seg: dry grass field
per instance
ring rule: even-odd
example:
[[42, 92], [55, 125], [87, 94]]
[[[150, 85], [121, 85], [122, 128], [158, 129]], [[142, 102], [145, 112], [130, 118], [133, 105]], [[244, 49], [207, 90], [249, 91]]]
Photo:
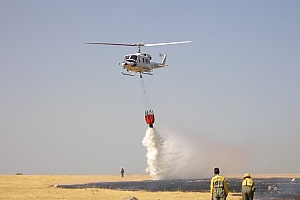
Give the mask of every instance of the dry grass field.
[[[4, 199], [8, 200], [13, 199], [70, 199], [74, 200], [79, 199], [102, 199], [121, 200], [127, 197], [133, 196], [141, 200], [171, 200], [188, 199], [193, 200], [206, 199], [210, 199], [210, 193], [188, 192], [157, 192], [135, 191], [118, 191], [106, 189], [87, 188], [81, 189], [65, 189], [53, 187], [57, 184], [75, 184], [97, 182], [134, 181], [151, 180], [151, 177], [147, 175], [127, 175], [123, 178], [117, 175], [0, 175], [0, 199]], [[253, 175], [253, 177], [292, 177], [300, 178], [300, 175], [290, 174], [292, 175]], [[229, 193], [228, 200], [241, 199], [239, 196], [232, 196]], [[231, 175], [230, 177], [240, 177], [243, 175]]]

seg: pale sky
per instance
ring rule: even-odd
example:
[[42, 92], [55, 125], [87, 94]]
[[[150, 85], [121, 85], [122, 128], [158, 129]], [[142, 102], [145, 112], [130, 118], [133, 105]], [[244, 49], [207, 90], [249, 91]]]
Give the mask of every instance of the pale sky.
[[300, 173], [299, 145], [300, 135], [300, 1], [255, 1], [116, 1], [68, 1], [0, 0], [0, 150], [0, 174], [118, 174], [121, 166], [130, 174], [144, 174], [146, 166], [146, 150], [142, 143], [147, 126], [144, 120], [144, 109], [139, 76], [131, 77], [121, 75], [123, 55], [138, 51], [135, 47], [84, 45], [85, 42], [135, 43], [139, 42], [154, 43], [191, 40], [193, 43], [142, 48], [143, 52], [151, 54], [154, 61], [160, 62], [159, 53], [166, 53], [168, 68], [155, 70], [153, 76], [143, 76], [156, 118], [154, 126], [161, 134], [177, 135], [185, 141], [178, 146], [183, 150], [189, 146], [196, 156], [187, 163], [201, 171], [213, 170], [215, 166], [221, 167], [221, 173]]

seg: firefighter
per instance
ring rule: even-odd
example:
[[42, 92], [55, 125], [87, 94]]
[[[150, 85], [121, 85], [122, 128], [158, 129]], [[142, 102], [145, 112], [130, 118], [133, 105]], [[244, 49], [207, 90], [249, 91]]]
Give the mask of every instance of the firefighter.
[[125, 171], [123, 167], [121, 167], [120, 172], [122, 177], [124, 177], [124, 175]]
[[244, 174], [244, 180], [242, 182], [242, 200], [253, 200], [255, 189], [255, 184], [249, 173], [245, 173], [247, 174]]
[[224, 177], [220, 175], [219, 176], [220, 171], [219, 168], [215, 168], [214, 171], [214, 177], [212, 177], [210, 186], [210, 190], [212, 198], [212, 200], [226, 200], [228, 193], [228, 189], [226, 181]]

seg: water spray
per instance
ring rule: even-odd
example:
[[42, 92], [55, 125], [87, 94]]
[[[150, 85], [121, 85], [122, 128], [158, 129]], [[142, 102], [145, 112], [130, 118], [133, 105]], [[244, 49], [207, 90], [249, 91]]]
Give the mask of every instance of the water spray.
[[182, 151], [179, 144], [171, 138], [169, 137], [160, 135], [154, 128], [148, 128], [142, 141], [142, 143], [145, 147], [147, 151], [146, 158], [147, 156], [147, 167], [145, 171], [150, 174], [151, 177], [155, 180], [171, 179], [180, 178], [178, 171], [184, 169], [184, 165], [186, 164], [185, 159], [186, 153]]

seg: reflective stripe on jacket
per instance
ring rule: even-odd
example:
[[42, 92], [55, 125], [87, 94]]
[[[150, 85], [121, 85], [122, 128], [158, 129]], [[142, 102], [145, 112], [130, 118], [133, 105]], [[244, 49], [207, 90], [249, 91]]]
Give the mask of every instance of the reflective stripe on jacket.
[[224, 177], [220, 175], [217, 174], [211, 179], [210, 190], [211, 195], [213, 195], [214, 188], [223, 188], [226, 195], [227, 197], [228, 193], [228, 189], [226, 181]]

